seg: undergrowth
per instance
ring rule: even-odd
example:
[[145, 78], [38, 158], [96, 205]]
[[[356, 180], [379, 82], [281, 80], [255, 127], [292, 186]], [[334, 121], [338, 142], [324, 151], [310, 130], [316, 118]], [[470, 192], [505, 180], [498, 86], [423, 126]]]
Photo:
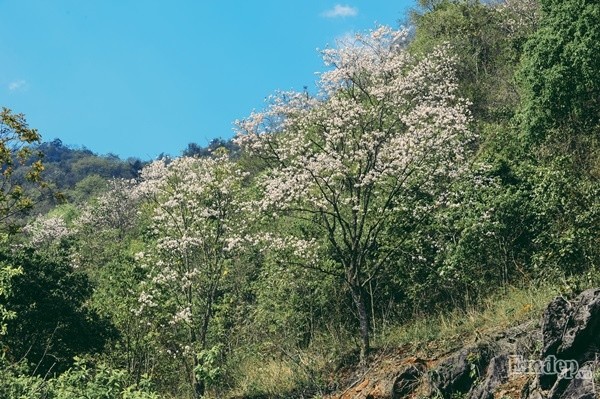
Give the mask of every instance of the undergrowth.
[[[374, 353], [383, 353], [386, 349], [399, 348], [409, 356], [434, 357], [469, 343], [474, 342], [488, 335], [532, 319], [539, 319], [543, 310], [551, 300], [563, 291], [565, 285], [561, 283], [522, 288], [512, 287], [504, 289], [479, 303], [464, 309], [416, 318], [408, 323], [392, 325], [373, 337]], [[274, 398], [295, 397], [302, 398], [321, 394], [336, 386], [337, 373], [344, 363], [343, 358], [352, 358], [351, 354], [355, 352], [351, 340], [345, 343], [333, 342], [325, 337], [320, 337], [310, 348], [287, 353], [272, 353], [270, 357], [260, 356], [250, 356], [236, 363], [235, 387], [228, 392], [227, 397], [234, 398]], [[304, 396], [310, 391], [311, 396]]]

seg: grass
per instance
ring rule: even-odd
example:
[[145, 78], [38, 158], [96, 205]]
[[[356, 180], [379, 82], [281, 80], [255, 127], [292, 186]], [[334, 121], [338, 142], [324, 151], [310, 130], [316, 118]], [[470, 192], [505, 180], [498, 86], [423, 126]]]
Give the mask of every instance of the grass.
[[[412, 355], [434, 356], [474, 342], [491, 333], [498, 332], [532, 319], [540, 319], [542, 313], [550, 301], [561, 293], [561, 285], [544, 285], [538, 287], [530, 286], [526, 288], [508, 288], [484, 300], [477, 305], [465, 310], [458, 310], [415, 319], [409, 323], [392, 325], [373, 338], [373, 347], [381, 349], [402, 347]], [[335, 375], [336, 366], [342, 358], [342, 353], [352, 351], [352, 341], [349, 337], [343, 346], [340, 342], [335, 343], [322, 336], [306, 350], [298, 350], [292, 355], [279, 355], [265, 360], [263, 356], [254, 356], [239, 362], [235, 384], [236, 388], [228, 393], [227, 397], [262, 398], [276, 398], [289, 397], [307, 388], [313, 389], [339, 377]]]
[[[227, 397], [240, 398], [281, 398], [300, 395], [303, 391], [318, 392], [320, 387], [324, 385], [322, 376], [326, 374], [326, 370], [331, 370], [331, 360], [325, 353], [316, 351], [312, 350], [297, 350], [293, 353], [274, 353], [272, 357], [264, 356], [251, 356], [241, 361], [237, 367], [238, 371], [234, 383], [235, 388], [228, 393]], [[325, 349], [325, 346], [319, 345], [319, 348]]]
[[251, 396], [266, 395], [271, 396], [286, 392], [292, 391], [304, 382], [304, 378], [300, 378], [299, 374], [294, 365], [289, 362], [278, 360], [262, 360], [254, 358], [247, 360], [240, 365], [240, 370], [243, 370], [236, 382], [237, 389], [231, 393], [235, 396]]
[[559, 287], [548, 285], [539, 287], [515, 288], [508, 288], [500, 294], [493, 295], [478, 305], [465, 310], [457, 310], [433, 316], [418, 318], [406, 324], [391, 326], [375, 339], [375, 345], [379, 347], [406, 347], [415, 351], [434, 348], [441, 351], [450, 350], [469, 341], [474, 341], [487, 334], [505, 329], [535, 317], [539, 316], [550, 300], [559, 294]]

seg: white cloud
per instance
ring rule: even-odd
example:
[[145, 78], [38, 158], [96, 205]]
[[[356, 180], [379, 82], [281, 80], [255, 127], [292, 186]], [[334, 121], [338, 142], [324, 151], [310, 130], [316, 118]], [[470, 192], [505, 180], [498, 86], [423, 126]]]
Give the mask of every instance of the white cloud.
[[27, 82], [24, 80], [19, 80], [11, 82], [8, 85], [8, 90], [12, 92], [19, 91], [25, 89], [27, 85]]
[[336, 4], [333, 8], [325, 11], [320, 15], [327, 18], [353, 17], [358, 15], [358, 8], [347, 5]]

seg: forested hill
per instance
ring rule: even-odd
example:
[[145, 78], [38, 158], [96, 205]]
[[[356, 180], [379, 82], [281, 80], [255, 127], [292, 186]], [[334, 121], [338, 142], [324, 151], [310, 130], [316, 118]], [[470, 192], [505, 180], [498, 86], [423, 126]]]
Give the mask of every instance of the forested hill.
[[99, 155], [84, 147], [79, 148], [66, 145], [59, 139], [48, 142], [44, 142], [37, 147], [41, 154], [44, 165], [44, 170], [42, 174], [43, 179], [52, 185], [55, 189], [80, 199], [95, 191], [98, 187], [93, 187], [94, 184], [100, 184], [101, 180], [115, 178], [130, 179], [136, 177], [144, 164], [140, 159], [131, 158], [124, 160], [113, 154]]
[[[152, 160], [147, 161], [132, 157], [125, 159], [113, 154], [100, 155], [85, 147], [66, 145], [59, 138], [34, 146], [32, 149], [40, 154], [44, 167], [40, 177], [48, 184], [52, 192], [61, 194], [61, 197], [69, 202], [82, 203], [98, 195], [106, 189], [108, 180], [113, 179], [134, 179], [138, 177], [142, 168]], [[204, 146], [192, 142], [181, 152], [182, 156], [207, 157], [216, 149], [220, 147], [227, 148], [232, 154], [236, 153], [237, 148], [232, 141], [218, 138], [212, 140], [208, 145]], [[57, 202], [52, 196], [46, 196], [45, 200], [37, 204], [37, 211], [46, 211]], [[165, 153], [159, 155], [157, 159], [171, 158]], [[16, 171], [15, 174], [24, 174], [25, 167], [22, 172]]]

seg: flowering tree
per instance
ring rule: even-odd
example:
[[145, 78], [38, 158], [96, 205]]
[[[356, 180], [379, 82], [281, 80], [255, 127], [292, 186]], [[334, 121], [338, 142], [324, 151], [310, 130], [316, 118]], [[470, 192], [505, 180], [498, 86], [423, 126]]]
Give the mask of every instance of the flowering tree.
[[509, 36], [514, 37], [525, 34], [531, 34], [537, 29], [540, 17], [540, 3], [536, 0], [505, 0], [498, 4], [495, 9], [505, 17], [503, 20], [503, 26], [506, 30]]
[[139, 298], [139, 307], [133, 311], [161, 331], [160, 336], [165, 338], [165, 350], [172, 356], [181, 360], [188, 371], [197, 397], [203, 396], [207, 377], [215, 374], [205, 359], [213, 359], [214, 348], [209, 346], [209, 333], [216, 306], [232, 267], [244, 227], [244, 203], [242, 199], [242, 183], [246, 175], [223, 154], [214, 158], [201, 159], [186, 157], [176, 159], [171, 162], [156, 161], [142, 170], [138, 192], [150, 201], [152, 222], [151, 227], [155, 241], [148, 246], [147, 250], [137, 255], [139, 261], [149, 274]]
[[[67, 206], [63, 208], [64, 216], [57, 218], [47, 218], [41, 223], [37, 220], [27, 229], [31, 236], [32, 243], [59, 243], [65, 238], [72, 238], [68, 248], [71, 265], [75, 268], [82, 267], [89, 272], [95, 275], [96, 280], [109, 269], [107, 265], [116, 263], [115, 259], [120, 259], [119, 265], [123, 265], [131, 258], [129, 246], [134, 240], [135, 234], [139, 232], [141, 222], [138, 210], [141, 200], [135, 188], [137, 184], [136, 180], [116, 179], [106, 181], [106, 191], [79, 207]], [[55, 219], [72, 220], [68, 229], [64, 230], [59, 221]], [[110, 288], [116, 288], [117, 284], [111, 283]], [[117, 310], [111, 306], [110, 311]], [[118, 271], [112, 271], [116, 276]]]
[[23, 232], [29, 236], [29, 241], [32, 246], [38, 250], [42, 249], [49, 254], [60, 256], [64, 249], [63, 244], [75, 234], [75, 230], [69, 227], [61, 215], [44, 216], [38, 215], [35, 219], [23, 228]]
[[[402, 215], [413, 224], [418, 222], [421, 213], [427, 211], [436, 198], [443, 198], [444, 184], [462, 172], [473, 135], [468, 128], [470, 118], [466, 102], [455, 95], [457, 88], [453, 72], [453, 60], [448, 47], [438, 47], [425, 58], [416, 59], [406, 51], [407, 31], [381, 27], [365, 35], [360, 35], [336, 49], [325, 50], [323, 54], [326, 64], [331, 67], [320, 79], [321, 95], [314, 98], [305, 93], [284, 93], [276, 97], [264, 113], [255, 113], [240, 123], [236, 141], [247, 150], [266, 160], [271, 167], [262, 175], [261, 186], [265, 194], [259, 207], [270, 214], [307, 220], [323, 232], [335, 262], [328, 266], [308, 261], [314, 257], [305, 256], [304, 266], [337, 276], [345, 282], [351, 294], [360, 326], [361, 360], [365, 360], [370, 344], [366, 288], [399, 249], [398, 241], [394, 244], [383, 239], [386, 231]], [[298, 236], [278, 240], [270, 239], [271, 244], [291, 245], [301, 252], [317, 242]]]
[[138, 190], [136, 190], [136, 180], [114, 179], [108, 182], [108, 191], [98, 196], [95, 200], [83, 207], [82, 212], [76, 223], [80, 226], [97, 231], [101, 231], [106, 230], [113, 231], [117, 238], [123, 239], [127, 232], [135, 228], [138, 217], [138, 205], [141, 199]]

